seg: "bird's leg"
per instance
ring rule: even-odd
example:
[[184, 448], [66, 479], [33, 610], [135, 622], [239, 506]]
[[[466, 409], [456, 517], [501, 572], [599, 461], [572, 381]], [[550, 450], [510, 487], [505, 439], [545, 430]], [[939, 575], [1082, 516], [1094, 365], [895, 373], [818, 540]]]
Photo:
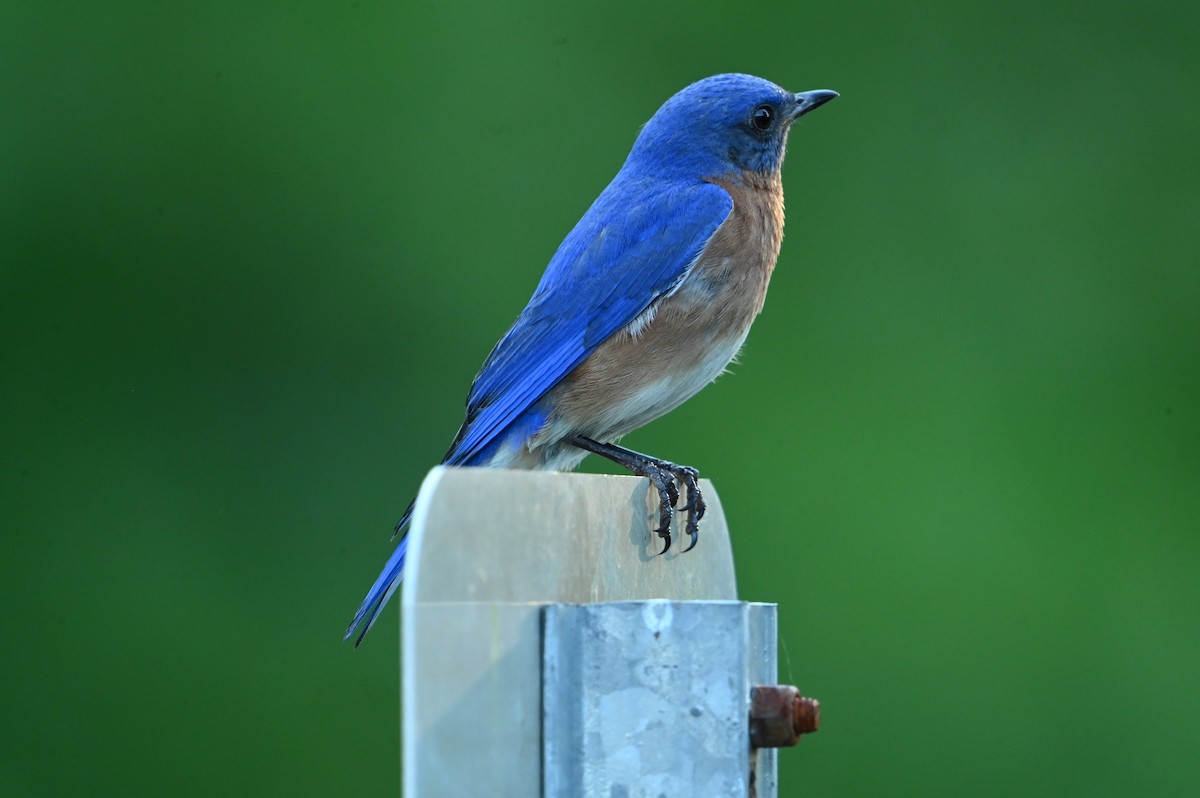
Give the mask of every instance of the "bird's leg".
[[663, 553], [669, 550], [671, 542], [670, 524], [680, 497], [675, 482], [677, 478], [685, 488], [686, 502], [679, 510], [688, 514], [685, 530], [691, 539], [685, 552], [695, 546], [698, 539], [698, 524], [706, 509], [698, 483], [698, 470], [687, 466], [682, 466], [656, 458], [610, 443], [602, 443], [580, 435], [576, 435], [567, 439], [568, 443], [611, 460], [623, 466], [636, 475], [648, 477], [658, 490], [660, 499], [659, 514], [659, 525], [655, 531], [665, 542]]

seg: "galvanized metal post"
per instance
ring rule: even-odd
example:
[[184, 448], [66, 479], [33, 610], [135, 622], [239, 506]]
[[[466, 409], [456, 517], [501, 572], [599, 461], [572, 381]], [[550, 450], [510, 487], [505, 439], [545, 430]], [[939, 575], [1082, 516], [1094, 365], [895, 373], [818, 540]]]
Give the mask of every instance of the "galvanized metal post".
[[774, 752], [764, 748], [764, 760], [756, 763], [750, 743], [749, 718], [751, 687], [775, 682], [775, 646], [752, 647], [751, 640], [775, 640], [776, 605], [723, 602], [661, 600], [580, 605], [551, 604], [545, 607], [543, 645], [543, 775], [545, 796], [775, 796]]
[[723, 509], [711, 483], [702, 482], [708, 506], [698, 547], [658, 556], [659, 543], [649, 530], [657, 502], [647, 479], [438, 467], [426, 478], [415, 508], [407, 574], [402, 589], [402, 737], [403, 787], [405, 797], [646, 795], [775, 795], [775, 751], [750, 747], [749, 717], [750, 685], [775, 682], [775, 606], [739, 603]]

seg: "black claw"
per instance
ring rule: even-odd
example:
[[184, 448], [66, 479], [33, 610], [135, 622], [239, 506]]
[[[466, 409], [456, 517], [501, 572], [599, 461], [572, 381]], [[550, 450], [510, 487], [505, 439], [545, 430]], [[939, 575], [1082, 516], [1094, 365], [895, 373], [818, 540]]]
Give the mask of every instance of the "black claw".
[[691, 523], [689, 522], [689, 527], [688, 531], [691, 537], [689, 544], [680, 553], [685, 553], [691, 550], [698, 543], [698, 530], [691, 529]]

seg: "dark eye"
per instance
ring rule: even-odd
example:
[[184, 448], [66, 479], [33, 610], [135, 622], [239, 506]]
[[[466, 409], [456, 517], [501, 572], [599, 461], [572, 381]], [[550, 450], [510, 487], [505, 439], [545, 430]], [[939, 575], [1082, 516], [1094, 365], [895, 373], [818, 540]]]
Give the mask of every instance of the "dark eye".
[[750, 121], [754, 128], [760, 131], [766, 131], [770, 129], [773, 124], [775, 116], [774, 109], [768, 105], [760, 105], [753, 110], [751, 114]]

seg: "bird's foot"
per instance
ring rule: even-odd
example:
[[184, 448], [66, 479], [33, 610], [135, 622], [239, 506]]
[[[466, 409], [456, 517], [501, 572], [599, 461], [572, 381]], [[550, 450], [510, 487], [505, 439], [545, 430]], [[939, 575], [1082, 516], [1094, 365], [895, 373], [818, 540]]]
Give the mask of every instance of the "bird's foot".
[[[707, 508], [698, 484], [699, 474], [695, 468], [680, 465], [646, 455], [609, 443], [601, 443], [582, 436], [575, 436], [568, 440], [571, 444], [605, 457], [623, 466], [636, 475], [647, 477], [655, 487], [659, 496], [658, 526], [654, 531], [665, 542], [661, 554], [667, 553], [671, 544], [671, 524], [676, 511], [686, 513], [685, 532], [689, 537], [689, 543], [684, 552], [691, 550], [698, 541], [698, 525]], [[680, 491], [675, 482], [683, 486], [685, 503], [679, 507]]]

